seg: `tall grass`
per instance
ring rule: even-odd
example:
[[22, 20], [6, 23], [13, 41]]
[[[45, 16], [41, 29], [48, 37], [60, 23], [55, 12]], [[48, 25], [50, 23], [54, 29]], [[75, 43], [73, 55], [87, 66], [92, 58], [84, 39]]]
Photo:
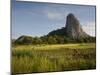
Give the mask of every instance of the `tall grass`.
[[45, 72], [62, 71], [79, 70], [91, 69], [95, 69], [96, 67], [96, 55], [95, 44], [80, 44], [68, 45], [64, 44], [66, 45], [45, 45], [31, 46], [33, 45], [29, 46], [17, 46], [12, 48], [12, 70], [13, 74], [20, 73], [28, 73]]

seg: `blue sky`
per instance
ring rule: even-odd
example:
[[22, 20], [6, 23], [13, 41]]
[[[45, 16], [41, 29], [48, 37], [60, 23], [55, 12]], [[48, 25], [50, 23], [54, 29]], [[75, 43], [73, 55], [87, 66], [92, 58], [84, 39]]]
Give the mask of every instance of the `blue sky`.
[[65, 26], [66, 18], [66, 17], [69, 13], [73, 13], [77, 18], [80, 22], [80, 24], [81, 24], [84, 31], [90, 35], [95, 36], [95, 7], [93, 6], [84, 6], [76, 5], [60, 4], [54, 4], [44, 3], [28, 2], [13, 1], [12, 4], [12, 38], [17, 38], [22, 35], [23, 35], [40, 36], [48, 34], [50, 31], [58, 29]]

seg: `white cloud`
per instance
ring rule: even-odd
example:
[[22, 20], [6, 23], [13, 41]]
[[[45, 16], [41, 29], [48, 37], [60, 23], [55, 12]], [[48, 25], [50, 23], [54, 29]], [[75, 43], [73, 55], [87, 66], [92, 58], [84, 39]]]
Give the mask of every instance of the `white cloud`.
[[89, 23], [85, 24], [87, 25], [82, 25], [83, 30], [88, 34], [92, 36], [95, 36], [95, 22], [91, 22]]
[[64, 14], [59, 13], [55, 12], [47, 12], [47, 15], [49, 19], [56, 20], [60, 20], [64, 18]]
[[64, 20], [67, 14], [66, 12], [53, 11], [45, 11], [45, 15], [49, 18], [47, 19], [54, 20]]

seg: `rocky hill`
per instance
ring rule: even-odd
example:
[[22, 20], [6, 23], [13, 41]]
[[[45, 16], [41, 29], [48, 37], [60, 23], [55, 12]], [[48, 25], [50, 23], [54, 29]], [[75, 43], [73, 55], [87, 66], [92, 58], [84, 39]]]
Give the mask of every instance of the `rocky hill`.
[[91, 37], [86, 33], [84, 32], [80, 24], [80, 23], [76, 17], [71, 13], [69, 14], [68, 15], [66, 19], [66, 22], [65, 27], [62, 28], [51, 32], [47, 35], [58, 35], [65, 36], [73, 38], [80, 38]]

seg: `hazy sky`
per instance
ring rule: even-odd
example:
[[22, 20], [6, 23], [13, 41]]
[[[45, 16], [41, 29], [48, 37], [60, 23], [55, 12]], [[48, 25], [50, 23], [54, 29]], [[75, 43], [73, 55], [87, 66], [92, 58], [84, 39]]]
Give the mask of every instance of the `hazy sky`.
[[12, 38], [17, 38], [22, 35], [26, 35], [39, 36], [45, 35], [49, 33], [50, 31], [55, 30], [57, 29], [65, 26], [66, 18], [66, 17], [69, 13], [73, 13], [77, 18], [80, 22], [80, 24], [81, 24], [84, 31], [90, 35], [95, 36], [95, 7], [93, 6], [84, 6], [76, 5], [60, 4], [55, 4], [43, 3], [27, 2], [19, 2], [13, 1], [12, 4]]

